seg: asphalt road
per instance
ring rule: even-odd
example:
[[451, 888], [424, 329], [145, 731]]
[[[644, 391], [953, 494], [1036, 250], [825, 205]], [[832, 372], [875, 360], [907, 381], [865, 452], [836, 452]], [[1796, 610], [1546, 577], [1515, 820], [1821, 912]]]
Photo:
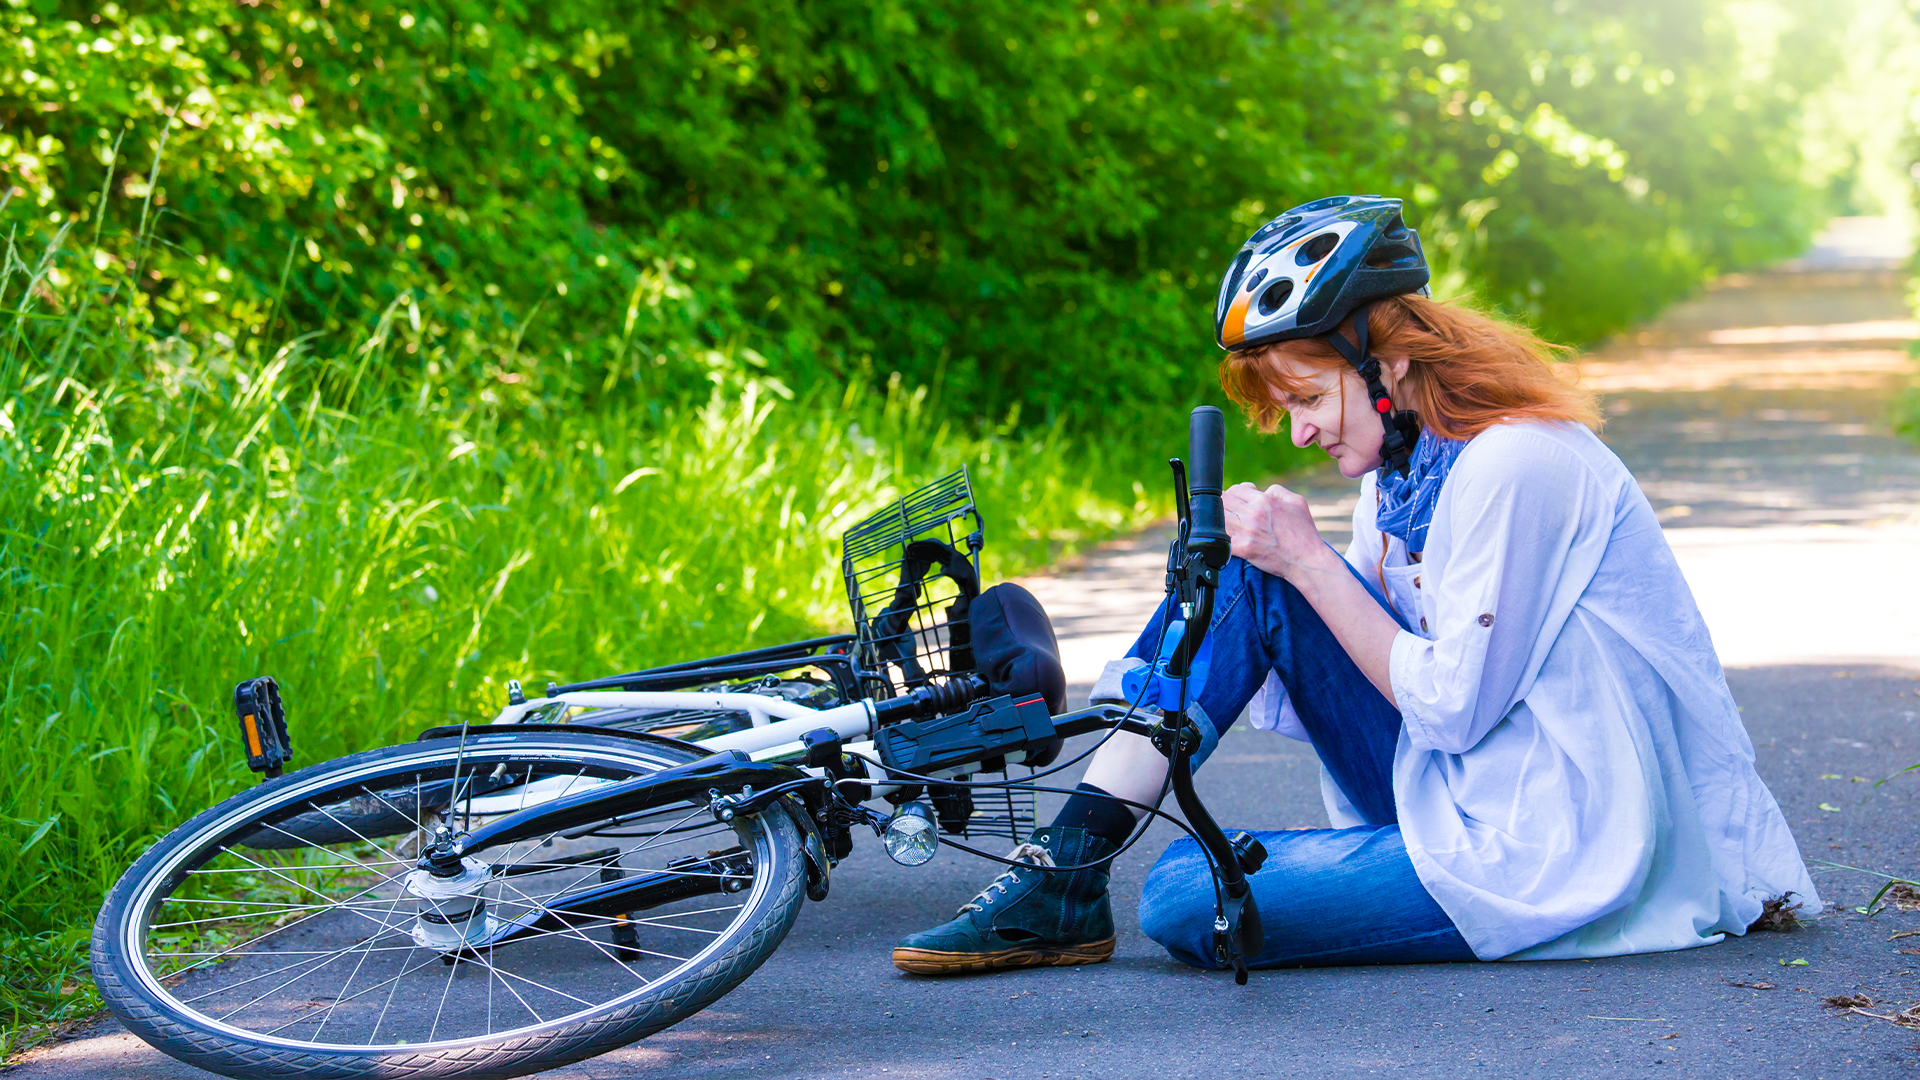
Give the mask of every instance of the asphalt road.
[[[832, 897], [807, 907], [785, 945], [760, 971], [712, 1009], [640, 1044], [547, 1075], [558, 1077], [923, 1077], [927, 1078], [1484, 1076], [1613, 1077], [1635, 1070], [1686, 1077], [1909, 1077], [1920, 1073], [1920, 1031], [1822, 1004], [1825, 996], [1865, 994], [1881, 1016], [1920, 1003], [1920, 909], [1858, 913], [1889, 875], [1920, 878], [1920, 774], [1893, 775], [1920, 759], [1920, 580], [1909, 566], [1920, 549], [1920, 454], [1886, 436], [1880, 414], [1906, 366], [1899, 285], [1868, 255], [1841, 249], [1786, 273], [1731, 282], [1582, 364], [1613, 417], [1607, 433], [1653, 497], [1713, 631], [1757, 751], [1758, 768], [1782, 805], [1829, 906], [1793, 933], [1760, 933], [1689, 952], [1586, 961], [1257, 972], [1249, 986], [1176, 964], [1140, 933], [1133, 915], [1145, 870], [1175, 832], [1163, 824], [1117, 861], [1114, 891], [1120, 942], [1110, 964], [944, 980], [901, 975], [887, 957], [899, 936], [945, 918], [997, 870], [949, 850], [921, 869], [898, 868], [869, 840], [834, 874]], [[1123, 648], [1158, 592], [1160, 548], [1153, 537], [1105, 549], [1069, 572], [1033, 583], [1060, 624], [1076, 682]], [[1311, 750], [1277, 735], [1232, 732], [1199, 778], [1202, 793], [1224, 823], [1259, 828], [1325, 825]], [[206, 1077], [147, 1048], [109, 1022], [28, 1058], [20, 1077], [159, 1078]], [[1344, 487], [1322, 476], [1307, 483], [1333, 540], [1343, 542]]]

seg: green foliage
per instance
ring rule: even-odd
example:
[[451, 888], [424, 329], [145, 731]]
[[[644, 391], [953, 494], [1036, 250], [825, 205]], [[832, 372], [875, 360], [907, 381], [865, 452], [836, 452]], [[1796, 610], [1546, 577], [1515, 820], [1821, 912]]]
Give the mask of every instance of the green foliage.
[[[115, 233], [94, 258], [139, 267], [141, 316], [162, 332], [217, 331], [254, 353], [306, 332], [349, 341], [408, 289], [433, 313], [422, 346], [449, 366], [513, 376], [527, 399], [593, 403], [609, 396], [701, 394], [700, 384], [753, 373], [796, 386], [902, 375], [957, 411], [998, 418], [1016, 405], [1088, 425], [1138, 417], [1207, 385], [1210, 297], [1227, 254], [1261, 217], [1328, 191], [1373, 190], [1410, 196], [1437, 260], [1559, 337], [1589, 339], [1642, 315], [1719, 269], [1784, 252], [1802, 239], [1791, 111], [1798, 80], [1747, 62], [1726, 0], [1639, 0], [1607, 5], [1408, 0], [1382, 6], [1303, 0], [1280, 5], [822, 0], [771, 6], [734, 0], [682, 7], [589, 0], [539, 6], [463, 0], [418, 9], [403, 2], [167, 0], [124, 6], [15, 1], [0, 12], [0, 154], [17, 186], [6, 216], [33, 237], [67, 222], [151, 214], [153, 244]], [[1090, 380], [1104, 391], [1101, 410], [1078, 409]], [[1793, 25], [1778, 40], [1821, 40]]]
[[[1890, 410], [1890, 421], [1895, 432], [1915, 442], [1920, 444], [1920, 362], [1916, 362], [1914, 375], [1909, 385], [1894, 398]], [[1916, 361], [1920, 361], [1920, 355], [1915, 355]], [[1910, 349], [1910, 355], [1914, 355], [1914, 350]]]
[[1800, 99], [1838, 64], [1837, 45], [1825, 15], [1810, 8], [1693, 0], [1633, 0], [1627, 3], [1499, 3], [1492, 0], [1439, 0], [1406, 22], [1408, 52], [1417, 56], [1405, 79], [1409, 110], [1434, 118], [1425, 127], [1435, 146], [1412, 197], [1450, 222], [1466, 216], [1470, 235], [1454, 266], [1507, 311], [1529, 313], [1550, 336], [1587, 342], [1646, 316], [1716, 272], [1794, 254], [1806, 243], [1813, 207], [1800, 181], [1798, 110]]

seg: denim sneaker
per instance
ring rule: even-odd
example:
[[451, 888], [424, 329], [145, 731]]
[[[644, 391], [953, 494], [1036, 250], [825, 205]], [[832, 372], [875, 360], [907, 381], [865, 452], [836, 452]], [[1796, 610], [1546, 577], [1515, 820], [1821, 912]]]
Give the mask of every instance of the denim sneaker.
[[[944, 975], [1033, 966], [1064, 966], [1097, 963], [1110, 959], [1116, 941], [1108, 891], [1109, 870], [1106, 862], [1116, 851], [1115, 845], [1082, 829], [1053, 827], [1037, 829], [1028, 842], [1018, 846], [1008, 858], [1024, 865], [1009, 868], [960, 909], [952, 921], [905, 937], [891, 955], [896, 968], [915, 974]], [[1101, 862], [1099, 867], [1067, 873], [1048, 872], [1030, 867], [1074, 866]]]

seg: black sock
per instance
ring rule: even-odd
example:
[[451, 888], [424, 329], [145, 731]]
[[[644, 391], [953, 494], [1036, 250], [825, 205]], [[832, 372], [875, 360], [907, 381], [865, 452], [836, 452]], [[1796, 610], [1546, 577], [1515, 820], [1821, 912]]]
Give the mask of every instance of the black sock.
[[1055, 827], [1078, 828], [1117, 847], [1125, 842], [1133, 832], [1136, 821], [1132, 810], [1128, 806], [1114, 801], [1107, 792], [1095, 785], [1080, 783], [1051, 824]]

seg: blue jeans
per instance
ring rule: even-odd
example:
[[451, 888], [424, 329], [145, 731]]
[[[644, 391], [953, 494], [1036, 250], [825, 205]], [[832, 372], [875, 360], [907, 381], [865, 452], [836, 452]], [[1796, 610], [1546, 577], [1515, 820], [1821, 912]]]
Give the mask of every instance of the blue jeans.
[[[1402, 722], [1398, 711], [1358, 669], [1315, 610], [1292, 585], [1234, 558], [1223, 570], [1211, 627], [1212, 664], [1198, 701], [1207, 717], [1199, 759], [1210, 753], [1271, 671], [1277, 673], [1332, 780], [1368, 824], [1354, 828], [1254, 832], [1268, 851], [1267, 861], [1250, 880], [1265, 934], [1265, 947], [1249, 966], [1277, 967], [1468, 961], [1477, 957], [1417, 877], [1401, 836], [1392, 790], [1392, 764]], [[1188, 837], [1170, 844], [1144, 883], [1140, 912], [1141, 929], [1183, 963], [1213, 968], [1214, 886], [1203, 851]], [[1154, 657], [1168, 612], [1164, 604], [1128, 655]], [[1375, 599], [1392, 612], [1370, 584]]]

